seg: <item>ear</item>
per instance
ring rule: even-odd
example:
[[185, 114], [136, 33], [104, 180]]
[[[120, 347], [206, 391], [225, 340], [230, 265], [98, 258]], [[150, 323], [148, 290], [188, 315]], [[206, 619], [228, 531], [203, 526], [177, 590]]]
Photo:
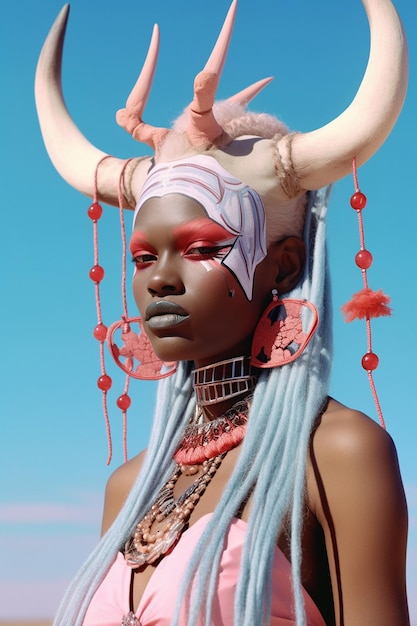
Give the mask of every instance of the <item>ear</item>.
[[299, 238], [294, 236], [290, 236], [271, 245], [268, 252], [274, 260], [277, 268], [276, 281], [276, 287], [279, 294], [287, 293], [295, 287], [301, 278], [304, 270], [306, 254], [304, 242]]

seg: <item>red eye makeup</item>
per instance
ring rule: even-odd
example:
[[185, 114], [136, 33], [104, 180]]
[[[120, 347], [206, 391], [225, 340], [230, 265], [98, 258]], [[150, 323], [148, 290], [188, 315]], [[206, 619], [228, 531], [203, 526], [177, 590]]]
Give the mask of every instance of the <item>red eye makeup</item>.
[[217, 223], [207, 218], [201, 218], [182, 224], [174, 229], [174, 233], [177, 249], [185, 254], [189, 249], [202, 248], [209, 248], [230, 247], [234, 242], [236, 238], [232, 233]]

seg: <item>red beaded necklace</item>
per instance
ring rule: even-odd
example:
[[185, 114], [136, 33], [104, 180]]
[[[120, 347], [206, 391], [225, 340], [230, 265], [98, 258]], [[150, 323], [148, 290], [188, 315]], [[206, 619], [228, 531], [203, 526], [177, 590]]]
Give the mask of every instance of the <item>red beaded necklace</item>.
[[238, 402], [221, 416], [209, 422], [192, 423], [187, 427], [177, 450], [173, 456], [177, 464], [188, 466], [200, 464], [207, 460], [220, 455], [239, 445], [243, 439], [246, 431], [248, 413], [252, 395]]

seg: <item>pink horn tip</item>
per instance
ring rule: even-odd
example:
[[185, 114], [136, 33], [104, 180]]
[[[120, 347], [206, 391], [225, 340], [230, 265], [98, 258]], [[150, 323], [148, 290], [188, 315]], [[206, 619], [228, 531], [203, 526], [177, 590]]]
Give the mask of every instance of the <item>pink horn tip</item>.
[[211, 54], [202, 72], [197, 75], [194, 84], [194, 98], [189, 107], [190, 117], [190, 122], [187, 133], [192, 144], [199, 145], [209, 144], [222, 134], [223, 130], [214, 117], [212, 110], [218, 85], [225, 62], [232, 34], [237, 8], [237, 0], [233, 0], [226, 17], [221, 31]]
[[142, 117], [151, 89], [155, 73], [159, 49], [159, 28], [155, 24], [153, 31], [151, 40], [148, 51], [141, 73], [126, 102], [126, 108], [119, 110], [116, 114], [116, 121], [122, 127], [138, 141], [146, 143], [155, 149], [168, 131], [167, 129], [154, 127], [143, 122]]
[[203, 70], [218, 74], [220, 77], [223, 70], [227, 54], [231, 39], [237, 8], [237, 0], [233, 0], [225, 19], [224, 23], [213, 50]]
[[273, 77], [268, 77], [260, 80], [247, 87], [236, 94], [227, 99], [228, 102], [235, 103], [240, 105], [245, 106], [259, 94], [273, 79]]

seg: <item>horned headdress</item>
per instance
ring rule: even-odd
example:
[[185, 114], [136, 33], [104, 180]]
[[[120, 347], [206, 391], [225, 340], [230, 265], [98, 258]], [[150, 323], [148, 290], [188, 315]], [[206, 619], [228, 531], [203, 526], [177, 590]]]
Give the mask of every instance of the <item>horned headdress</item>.
[[[159, 44], [159, 31], [155, 26], [146, 61], [138, 80], [123, 109], [117, 113], [117, 121], [137, 140], [152, 147], [156, 161], [171, 161], [188, 155], [202, 153], [213, 157], [231, 174], [257, 191], [264, 202], [268, 223], [277, 215], [280, 223], [272, 229], [282, 235], [299, 233], [301, 221], [295, 216], [301, 213], [305, 191], [322, 188], [348, 174], [354, 156], [359, 166], [373, 155], [388, 136], [402, 108], [407, 85], [407, 56], [405, 39], [399, 18], [390, 0], [363, 0], [371, 31], [371, 44], [368, 65], [360, 87], [353, 101], [341, 115], [321, 128], [305, 133], [290, 133], [282, 123], [258, 115], [255, 121], [245, 110], [246, 105], [271, 79], [265, 79], [245, 89], [220, 105], [215, 104], [215, 95], [225, 61], [232, 31], [237, 1], [234, 0], [213, 51], [204, 69], [195, 79], [193, 100], [171, 130], [153, 127], [144, 122], [144, 112], [155, 70]], [[105, 154], [90, 143], [76, 127], [65, 106], [61, 86], [61, 58], [69, 8], [65, 5], [51, 29], [40, 55], [35, 84], [36, 102], [44, 141], [53, 164], [67, 182], [84, 194], [92, 196], [95, 167]], [[134, 208], [153, 160], [149, 157], [132, 160], [127, 169], [123, 189], [124, 208]], [[100, 200], [118, 206], [118, 180], [125, 161], [109, 157], [100, 167]]]
[[[347, 175], [353, 163], [360, 165], [374, 154], [389, 134], [402, 108], [407, 86], [407, 48], [401, 22], [390, 0], [363, 0], [370, 26], [371, 42], [368, 64], [360, 87], [352, 102], [342, 114], [321, 128], [305, 133], [291, 133], [282, 122], [270, 115], [249, 113], [245, 107], [271, 79], [261, 80], [222, 102], [215, 102], [216, 91], [227, 55], [238, 1], [233, 0], [218, 39], [206, 66], [195, 78], [193, 100], [170, 129], [152, 127], [144, 121], [144, 114], [155, 71], [159, 45], [159, 30], [155, 26], [144, 66], [124, 108], [117, 113], [117, 121], [138, 141], [149, 145], [154, 152], [153, 156], [124, 160], [109, 156], [91, 144], [76, 127], [65, 106], [61, 85], [61, 60], [69, 7], [65, 5], [53, 26], [42, 49], [37, 70], [35, 88], [36, 102], [44, 141], [53, 164], [67, 182], [81, 192], [100, 201], [129, 209], [140, 206], [143, 191], [147, 194], [152, 181], [152, 168], [160, 176], [170, 176], [169, 171], [185, 159], [211, 161], [212, 169], [232, 176], [234, 185], [239, 182], [253, 189], [260, 198], [266, 220], [266, 237], [263, 245], [290, 235], [302, 236], [307, 191], [320, 189]], [[377, 313], [369, 313], [369, 297], [376, 295], [368, 289], [364, 289], [366, 304], [360, 306], [362, 317], [371, 318], [385, 313], [386, 305], [376, 293]], [[368, 323], [368, 356], [376, 357], [371, 351], [370, 328]], [[369, 359], [364, 364], [373, 388], [372, 367], [367, 366]], [[250, 299], [250, 275], [245, 290]], [[230, 260], [232, 271], [237, 275], [237, 269]], [[382, 415], [377, 401], [377, 409], [382, 422]], [[129, 317], [126, 310], [123, 320]], [[97, 182], [98, 163], [100, 170]]]

